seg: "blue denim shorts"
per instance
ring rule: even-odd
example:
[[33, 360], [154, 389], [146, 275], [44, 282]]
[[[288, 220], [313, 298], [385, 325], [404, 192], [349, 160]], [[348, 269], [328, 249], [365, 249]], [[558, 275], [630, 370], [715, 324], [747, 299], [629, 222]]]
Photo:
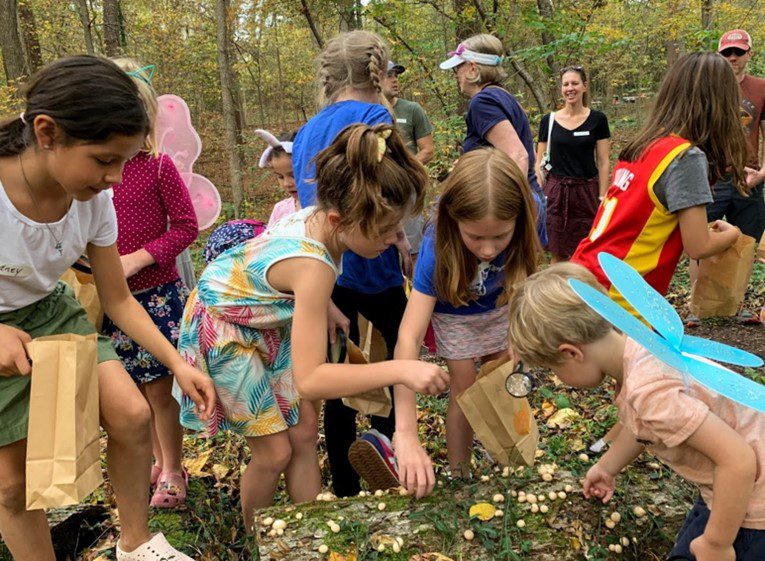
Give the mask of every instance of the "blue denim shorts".
[[[697, 561], [690, 551], [690, 543], [696, 538], [703, 534], [710, 516], [710, 511], [701, 497], [698, 497], [677, 536], [675, 545], [669, 555], [668, 561]], [[757, 530], [740, 528], [733, 545], [736, 555], [736, 561], [760, 561], [765, 560], [765, 530]]]

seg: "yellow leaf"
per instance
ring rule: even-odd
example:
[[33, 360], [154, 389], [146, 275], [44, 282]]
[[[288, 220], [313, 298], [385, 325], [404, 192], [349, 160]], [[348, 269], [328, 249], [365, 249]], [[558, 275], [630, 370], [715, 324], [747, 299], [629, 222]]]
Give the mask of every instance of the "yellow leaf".
[[224, 478], [228, 474], [230, 470], [229, 468], [220, 464], [215, 464], [212, 468], [212, 472], [216, 479], [216, 480], [220, 480]]
[[570, 540], [571, 546], [574, 551], [579, 551], [581, 548], [581, 544], [580, 542], [577, 538], [573, 537]]
[[184, 463], [186, 469], [190, 476], [197, 477], [205, 477], [211, 475], [203, 470], [210, 456], [211, 450], [207, 450], [195, 458], [187, 460]]
[[577, 412], [570, 408], [563, 408], [558, 411], [548, 419], [547, 426], [553, 428], [557, 427], [560, 428], [567, 428], [576, 420], [580, 418], [580, 416]]
[[544, 400], [541, 408], [544, 416], [546, 418], [550, 417], [555, 412], [556, 408], [555, 404], [549, 400]]
[[494, 505], [487, 503], [477, 503], [470, 507], [469, 514], [470, 518], [475, 517], [483, 521], [487, 521], [490, 520], [494, 517], [495, 507]]

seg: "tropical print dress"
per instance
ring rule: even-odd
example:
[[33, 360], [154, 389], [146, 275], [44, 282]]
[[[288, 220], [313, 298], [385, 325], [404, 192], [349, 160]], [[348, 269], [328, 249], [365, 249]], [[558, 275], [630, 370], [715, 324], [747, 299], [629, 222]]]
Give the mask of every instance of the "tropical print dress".
[[248, 437], [263, 436], [283, 431], [297, 423], [299, 399], [293, 380], [291, 357], [291, 324], [294, 311], [294, 295], [279, 292], [269, 285], [266, 275], [271, 266], [285, 259], [296, 257], [314, 258], [326, 263], [337, 276], [338, 270], [325, 246], [305, 236], [305, 221], [314, 209], [310, 207], [286, 217], [261, 236], [234, 247], [219, 255], [203, 272], [185, 307], [178, 346], [180, 354], [187, 362], [210, 375], [214, 382], [218, 397], [215, 414], [206, 424], [195, 414], [193, 401], [175, 388], [175, 394], [181, 405], [181, 425], [194, 430], [207, 430], [211, 436], [222, 430], [230, 430]]

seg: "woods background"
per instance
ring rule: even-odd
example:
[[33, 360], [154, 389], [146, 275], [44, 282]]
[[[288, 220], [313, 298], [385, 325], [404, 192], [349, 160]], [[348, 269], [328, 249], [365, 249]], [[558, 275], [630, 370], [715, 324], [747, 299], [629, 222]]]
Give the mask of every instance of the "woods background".
[[[282, 196], [257, 169], [257, 157], [264, 146], [251, 135], [256, 127], [278, 132], [296, 129], [317, 111], [314, 59], [324, 42], [339, 31], [362, 28], [377, 32], [389, 42], [394, 60], [408, 68], [401, 78], [402, 97], [422, 103], [435, 125], [436, 158], [430, 165], [433, 178], [442, 178], [456, 155], [456, 141], [463, 137], [465, 101], [460, 98], [452, 73], [438, 70], [438, 64], [460, 39], [485, 30], [500, 36], [509, 54], [505, 63], [510, 76], [508, 84], [528, 112], [534, 130], [541, 115], [559, 102], [558, 71], [568, 64], [582, 64], [589, 71], [592, 105], [605, 111], [612, 123], [618, 148], [620, 129], [637, 126], [664, 71], [683, 52], [716, 48], [717, 40], [726, 29], [744, 27], [752, 34], [755, 52], [765, 41], [764, 9], [757, 0], [722, 2], [711, 0], [412, 0], [0, 0], [0, 37], [4, 77], [0, 82], [0, 116], [19, 111], [17, 89], [31, 72], [57, 57], [84, 52], [109, 56], [128, 55], [158, 68], [153, 82], [158, 92], [178, 94], [188, 102], [205, 147], [196, 168], [219, 186], [229, 215], [261, 210]], [[751, 74], [763, 75], [763, 58], [755, 56], [750, 65]]]

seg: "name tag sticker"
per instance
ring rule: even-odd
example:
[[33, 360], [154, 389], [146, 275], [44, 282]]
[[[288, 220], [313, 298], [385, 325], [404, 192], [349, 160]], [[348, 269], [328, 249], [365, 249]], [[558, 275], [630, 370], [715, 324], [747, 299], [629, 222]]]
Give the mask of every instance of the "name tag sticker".
[[406, 124], [407, 123], [407, 119], [403, 118], [397, 118], [396, 121], [398, 123]]
[[588, 136], [590, 135], [590, 131], [578, 131], [573, 133], [574, 136]]
[[21, 265], [7, 264], [0, 263], [0, 276], [6, 277], [17, 278], [25, 278], [30, 276], [32, 272], [32, 268], [28, 266]]

